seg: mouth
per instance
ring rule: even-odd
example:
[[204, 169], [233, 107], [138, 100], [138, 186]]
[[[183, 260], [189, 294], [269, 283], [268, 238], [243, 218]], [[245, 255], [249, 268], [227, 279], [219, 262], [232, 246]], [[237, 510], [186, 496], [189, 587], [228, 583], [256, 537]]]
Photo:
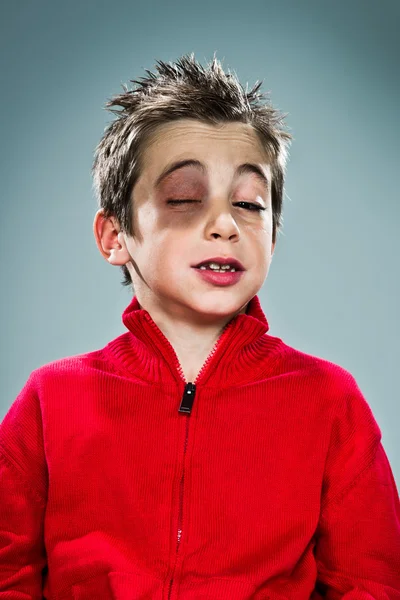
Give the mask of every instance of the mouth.
[[[196, 265], [192, 265], [193, 268], [200, 269], [200, 267], [206, 267], [207, 270], [212, 271], [212, 270], [209, 266], [210, 263], [215, 263], [222, 266], [228, 265], [236, 271], [244, 271], [246, 270], [242, 264], [236, 259], [232, 257], [214, 257], [208, 258], [203, 260]], [[223, 272], [231, 272], [227, 267]]]
[[228, 269], [223, 271], [221, 270], [215, 270], [208, 268], [192, 267], [197, 273], [200, 278], [209, 285], [220, 287], [231, 286], [239, 282], [244, 275], [245, 271], [243, 270], [232, 271]]

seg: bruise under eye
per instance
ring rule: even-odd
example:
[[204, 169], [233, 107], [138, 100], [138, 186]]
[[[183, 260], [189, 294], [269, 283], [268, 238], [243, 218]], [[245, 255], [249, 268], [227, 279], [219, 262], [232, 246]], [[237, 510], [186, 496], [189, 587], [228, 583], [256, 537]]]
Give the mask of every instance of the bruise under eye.
[[198, 174], [194, 174], [191, 176], [187, 174], [184, 176], [179, 173], [172, 173], [162, 185], [162, 193], [171, 197], [178, 198], [191, 197], [191, 196], [195, 197], [200, 194], [202, 195], [206, 192], [204, 184], [199, 181]]

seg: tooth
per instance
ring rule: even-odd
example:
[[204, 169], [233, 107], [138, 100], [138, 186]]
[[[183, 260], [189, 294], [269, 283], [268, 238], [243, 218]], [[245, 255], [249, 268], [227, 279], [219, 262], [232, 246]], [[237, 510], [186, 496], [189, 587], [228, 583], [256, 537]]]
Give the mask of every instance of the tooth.
[[217, 263], [209, 263], [210, 268], [221, 269], [226, 269], [233, 268], [229, 265], [221, 265]]
[[[223, 265], [219, 266], [218, 264], [214, 263], [210, 263], [209, 265], [210, 269], [208, 270], [213, 270], [216, 272], [236, 272], [236, 268], [232, 267], [228, 265]], [[202, 270], [207, 270], [207, 266], [202, 266], [198, 268]]]

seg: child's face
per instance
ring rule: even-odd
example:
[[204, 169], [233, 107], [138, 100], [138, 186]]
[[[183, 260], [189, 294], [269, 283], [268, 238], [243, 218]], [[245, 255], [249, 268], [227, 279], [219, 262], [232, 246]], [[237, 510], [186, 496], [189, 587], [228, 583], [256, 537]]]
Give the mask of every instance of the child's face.
[[[241, 123], [229, 123], [218, 127], [190, 119], [182, 119], [160, 127], [145, 149], [143, 157], [143, 170], [133, 190], [134, 220], [135, 239], [123, 234], [126, 249], [129, 254], [127, 265], [134, 283], [135, 293], [141, 306], [150, 309], [155, 304], [173, 315], [190, 310], [197, 314], [222, 317], [245, 311], [248, 301], [258, 292], [267, 276], [274, 247], [272, 243], [272, 212], [270, 187], [271, 175], [268, 159], [252, 127]], [[246, 269], [237, 283], [223, 287], [206, 282], [193, 267], [205, 259], [218, 256], [237, 258]], [[201, 162], [205, 169], [187, 166], [175, 170], [157, 183], [158, 178], [173, 162], [191, 159]], [[235, 170], [245, 162], [257, 165], [268, 180], [267, 186], [251, 171], [235, 176]], [[257, 211], [240, 202], [254, 203], [264, 207], [265, 211]], [[174, 205], [167, 201], [179, 199], [200, 201]]]

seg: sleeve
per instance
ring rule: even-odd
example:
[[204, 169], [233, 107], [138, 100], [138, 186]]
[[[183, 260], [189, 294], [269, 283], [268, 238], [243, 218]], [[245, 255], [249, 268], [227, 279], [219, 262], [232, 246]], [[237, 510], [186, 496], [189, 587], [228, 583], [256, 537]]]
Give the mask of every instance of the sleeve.
[[33, 380], [32, 374], [0, 424], [0, 600], [42, 600], [42, 582], [43, 572], [47, 567], [44, 539], [44, 516], [46, 505], [46, 489], [47, 473], [43, 445], [41, 411]]
[[314, 550], [317, 566], [317, 591], [327, 600], [400, 600], [400, 510], [399, 495], [389, 461], [381, 441], [381, 432], [371, 410], [353, 377], [350, 391], [346, 395], [332, 426], [330, 446], [326, 462], [321, 509]]

